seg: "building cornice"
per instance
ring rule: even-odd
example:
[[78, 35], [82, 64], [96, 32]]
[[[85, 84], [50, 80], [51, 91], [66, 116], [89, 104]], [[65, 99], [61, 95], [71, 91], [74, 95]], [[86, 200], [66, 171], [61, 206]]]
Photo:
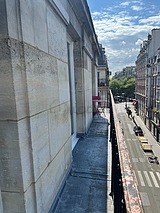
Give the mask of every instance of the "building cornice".
[[80, 24], [80, 25], [84, 27], [85, 31], [90, 39], [94, 48], [94, 50], [98, 52], [98, 54], [100, 54], [99, 45], [96, 33], [95, 32], [94, 26], [92, 20], [89, 8], [86, 0], [68, 0], [68, 1], [70, 4], [72, 9], [76, 15], [77, 18]]

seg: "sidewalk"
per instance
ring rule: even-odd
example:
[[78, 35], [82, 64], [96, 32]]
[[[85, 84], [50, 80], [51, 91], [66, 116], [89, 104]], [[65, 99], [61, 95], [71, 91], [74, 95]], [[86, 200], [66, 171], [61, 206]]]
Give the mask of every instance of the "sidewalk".
[[89, 131], [85, 138], [81, 138], [78, 142], [73, 151], [73, 163], [71, 171], [67, 179], [55, 211], [50, 212], [53, 213], [93, 213], [113, 213], [113, 207], [112, 198], [108, 195], [111, 191], [111, 145], [109, 141], [108, 123], [109, 119], [109, 109], [106, 109], [105, 117], [102, 113], [100, 116], [95, 115]]

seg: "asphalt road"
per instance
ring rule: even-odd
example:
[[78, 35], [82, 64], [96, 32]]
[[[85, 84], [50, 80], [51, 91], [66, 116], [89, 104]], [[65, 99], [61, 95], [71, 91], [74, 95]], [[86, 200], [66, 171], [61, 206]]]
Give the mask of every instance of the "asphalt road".
[[[144, 151], [142, 149], [138, 140], [138, 138], [135, 134], [133, 130], [133, 128], [135, 125], [132, 119], [127, 117], [128, 116], [125, 109], [125, 103], [118, 103], [117, 105], [116, 103], [117, 114], [122, 128], [124, 133], [124, 137], [127, 145], [130, 156], [130, 158], [132, 165], [134, 174], [137, 181], [141, 199], [144, 210], [145, 213], [159, 213], [160, 211], [160, 165], [154, 164], [149, 163], [148, 158]], [[136, 116], [133, 109], [132, 110], [132, 116]], [[142, 129], [144, 128], [141, 125]], [[145, 133], [146, 129], [144, 129]]]

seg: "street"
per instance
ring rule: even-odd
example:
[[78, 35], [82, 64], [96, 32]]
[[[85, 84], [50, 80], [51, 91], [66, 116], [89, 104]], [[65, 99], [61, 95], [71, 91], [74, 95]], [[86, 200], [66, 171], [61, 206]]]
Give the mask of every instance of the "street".
[[[135, 176], [138, 184], [138, 188], [144, 209], [144, 213], [151, 213], [151, 212], [155, 213], [160, 212], [160, 165], [154, 164], [149, 163], [148, 158], [146, 154], [141, 147], [137, 137], [134, 132], [133, 129], [135, 125], [131, 117], [128, 117], [128, 114], [126, 113], [125, 106], [125, 102], [121, 103], [116, 104], [117, 113], [119, 120], [121, 124], [122, 130], [124, 132], [124, 136], [130, 156], [131, 163], [133, 168], [133, 173], [135, 173]], [[132, 104], [128, 102], [127, 104], [130, 108], [132, 112], [132, 116], [136, 117], [137, 116], [134, 111]], [[147, 137], [147, 130], [142, 125], [141, 127], [146, 137]]]

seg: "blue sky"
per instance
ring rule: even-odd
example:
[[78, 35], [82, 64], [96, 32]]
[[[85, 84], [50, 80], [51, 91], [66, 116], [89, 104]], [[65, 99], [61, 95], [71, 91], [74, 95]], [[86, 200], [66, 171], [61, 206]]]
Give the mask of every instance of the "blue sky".
[[160, 0], [138, 0], [132, 1], [102, 0], [87, 0], [90, 10], [93, 21], [94, 26], [98, 39], [99, 43], [105, 47], [106, 53], [108, 59], [108, 63], [110, 71], [112, 71], [113, 76], [115, 72], [120, 71], [127, 66], [135, 65], [136, 58], [138, 54], [140, 49], [140, 45], [143, 41], [147, 39], [148, 33], [151, 33], [152, 28], [160, 28]]

